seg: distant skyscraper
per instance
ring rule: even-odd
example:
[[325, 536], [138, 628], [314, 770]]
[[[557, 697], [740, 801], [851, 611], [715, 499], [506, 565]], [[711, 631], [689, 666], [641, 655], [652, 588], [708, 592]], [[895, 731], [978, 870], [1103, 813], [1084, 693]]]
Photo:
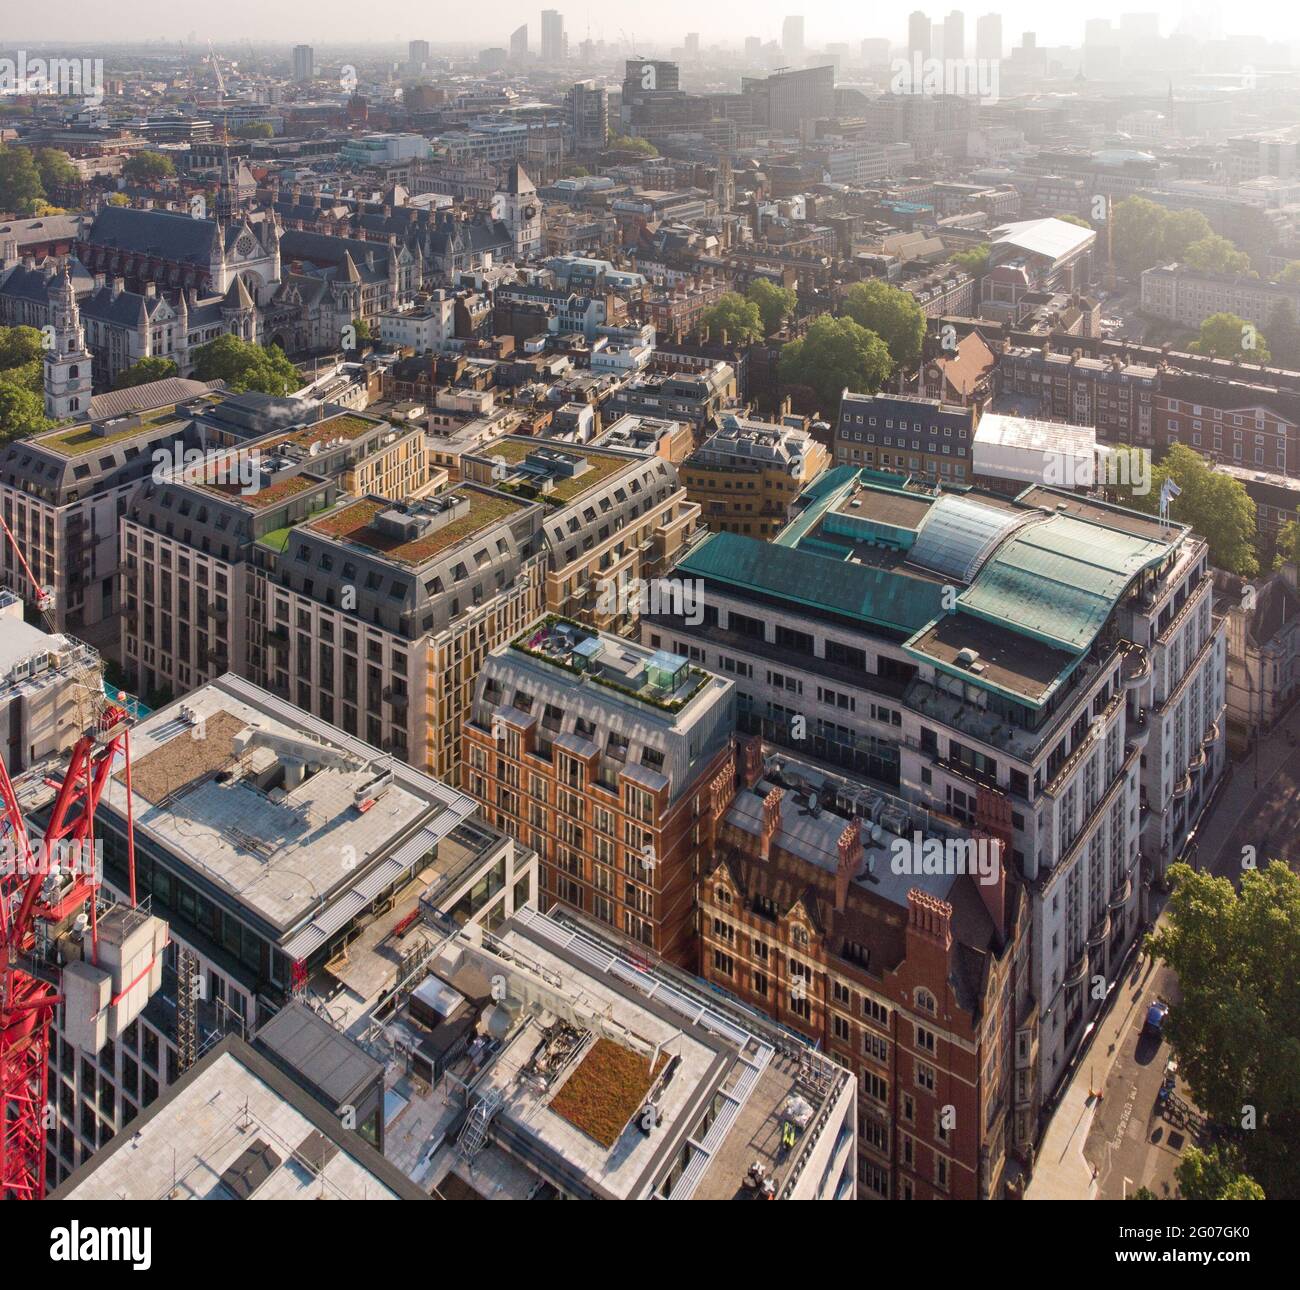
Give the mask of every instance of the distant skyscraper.
[[312, 46], [304, 44], [295, 46], [292, 53], [293, 72], [294, 80], [298, 82], [308, 82], [314, 79], [314, 52]]
[[919, 53], [922, 58], [929, 58], [931, 50], [931, 27], [929, 18], [922, 11], [915, 11], [909, 16], [908, 37], [908, 53], [910, 57]]
[[528, 52], [528, 24], [523, 24], [512, 32], [509, 46], [510, 58], [514, 61], [521, 61], [527, 58]]
[[943, 57], [950, 59], [960, 59], [965, 57], [965, 39], [964, 16], [961, 11], [954, 10], [944, 19], [943, 38]]
[[804, 18], [800, 16], [789, 16], [784, 19], [782, 34], [782, 48], [787, 59], [802, 58], [804, 51]]
[[541, 14], [541, 56], [543, 63], [550, 64], [562, 62], [565, 58], [567, 50], [563, 15], [557, 10], [544, 10]]
[[976, 56], [981, 59], [1001, 59], [1003, 49], [1002, 24], [1001, 14], [990, 13], [982, 16], [977, 20], [976, 35]]
[[408, 62], [415, 68], [421, 68], [429, 62], [430, 56], [430, 46], [428, 41], [422, 40], [411, 40], [408, 46]]

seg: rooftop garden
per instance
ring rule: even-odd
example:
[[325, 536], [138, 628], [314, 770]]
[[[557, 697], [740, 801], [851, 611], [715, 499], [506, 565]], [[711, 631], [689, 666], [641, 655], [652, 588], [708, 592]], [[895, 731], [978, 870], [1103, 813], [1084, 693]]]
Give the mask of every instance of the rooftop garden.
[[504, 438], [487, 446], [481, 455], [489, 461], [499, 457], [512, 466], [520, 466], [528, 455], [541, 449], [561, 452], [584, 459], [591, 468], [576, 478], [556, 478], [554, 490], [545, 494], [531, 485], [517, 481], [506, 484], [498, 483], [496, 487], [523, 497], [540, 499], [553, 506], [563, 504], [583, 495], [619, 470], [635, 463], [627, 458], [585, 449], [581, 446], [534, 439], [524, 442]]
[[[671, 699], [663, 699], [645, 684], [638, 688], [607, 673], [597, 659], [596, 670], [585, 668], [534, 645], [540, 632], [549, 639], [556, 627], [565, 626], [577, 633], [575, 642], [600, 635], [581, 622], [551, 613], [511, 642], [512, 648], [573, 675], [589, 677], [593, 683], [600, 685], [667, 713], [674, 714], [682, 710], [710, 678], [710, 674], [699, 668], [689, 667], [688, 676], [695, 683], [684, 693], [679, 692]], [[619, 641], [624, 646], [630, 643]]]
[[341, 541], [352, 542], [383, 554], [400, 563], [417, 566], [479, 531], [503, 520], [520, 508], [510, 499], [469, 491], [471, 506], [468, 514], [411, 541], [403, 541], [379, 531], [372, 523], [379, 512], [393, 506], [391, 501], [366, 497], [309, 523], [313, 530]]
[[643, 1103], [670, 1058], [661, 1052], [652, 1070], [649, 1059], [604, 1037], [598, 1038], [550, 1103], [550, 1109], [607, 1150], [613, 1147]]

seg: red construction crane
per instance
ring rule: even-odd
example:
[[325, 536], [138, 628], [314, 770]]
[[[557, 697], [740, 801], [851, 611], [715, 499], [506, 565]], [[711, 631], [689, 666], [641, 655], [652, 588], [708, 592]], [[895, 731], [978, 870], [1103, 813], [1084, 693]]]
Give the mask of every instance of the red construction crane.
[[[40, 1199], [44, 1196], [47, 1080], [50, 1024], [55, 1007], [61, 1002], [58, 965], [44, 959], [36, 933], [39, 923], [58, 933], [85, 914], [92, 956], [97, 952], [97, 895], [101, 875], [94, 860], [94, 813], [120, 751], [127, 771], [128, 857], [131, 902], [135, 903], [134, 855], [127, 714], [123, 707], [110, 703], [100, 692], [87, 728], [73, 747], [70, 762], [55, 797], [43, 839], [34, 850], [8, 769], [0, 758], [0, 1102], [0, 1199]], [[0, 527], [34, 586], [38, 605], [47, 616], [53, 599], [37, 582], [2, 516]]]

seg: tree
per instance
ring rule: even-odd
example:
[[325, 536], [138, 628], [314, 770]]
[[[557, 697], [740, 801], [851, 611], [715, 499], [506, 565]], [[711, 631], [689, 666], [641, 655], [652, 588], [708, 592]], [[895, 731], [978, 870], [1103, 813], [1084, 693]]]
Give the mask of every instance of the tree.
[[779, 376], [782, 383], [808, 386], [827, 409], [836, 407], [844, 389], [867, 393], [875, 392], [888, 379], [893, 366], [889, 350], [883, 339], [847, 317], [823, 315], [812, 323], [804, 337], [785, 345], [779, 363]]
[[299, 388], [303, 381], [294, 366], [277, 346], [265, 348], [231, 335], [224, 335], [200, 347], [195, 353], [194, 379], [205, 381], [223, 380], [231, 391], [240, 393], [251, 390], [282, 396]]
[[1289, 300], [1283, 299], [1278, 302], [1270, 313], [1265, 327], [1272, 364], [1294, 370], [1300, 367], [1300, 324], [1297, 320], [1294, 308]]
[[1232, 1200], [1265, 1200], [1265, 1193], [1259, 1184], [1242, 1169], [1238, 1153], [1231, 1149], [1215, 1146], [1206, 1151], [1191, 1146], [1185, 1151], [1176, 1169], [1176, 1178], [1181, 1199], [1209, 1201]]
[[54, 423], [44, 416], [44, 404], [42, 396], [12, 383], [6, 379], [0, 378], [0, 441], [7, 441], [37, 433], [51, 428]]
[[746, 292], [746, 299], [757, 306], [761, 317], [764, 335], [770, 335], [779, 330], [797, 306], [797, 292], [790, 288], [781, 287], [767, 279], [755, 278], [750, 284]]
[[1213, 231], [1207, 219], [1201, 212], [1193, 210], [1163, 211], [1162, 240], [1162, 259], [1167, 262], [1184, 260], [1190, 246], [1211, 236]]
[[711, 337], [721, 339], [724, 333], [729, 341], [741, 345], [762, 339], [764, 332], [763, 321], [757, 304], [736, 293], [725, 293], [714, 305], [704, 312], [701, 321], [703, 327], [707, 328]]
[[851, 285], [843, 295], [842, 311], [861, 326], [875, 333], [885, 341], [895, 367], [909, 368], [919, 360], [925, 329], [925, 316], [912, 295], [879, 279]]
[[238, 127], [234, 132], [237, 138], [246, 140], [273, 138], [274, 132], [273, 126], [266, 122], [248, 122]]
[[31, 216], [45, 197], [39, 172], [30, 149], [22, 147], [6, 147], [0, 143], [0, 212], [12, 211], [21, 216]]
[[1256, 508], [1241, 482], [1226, 474], [1214, 471], [1202, 457], [1186, 445], [1176, 443], [1152, 470], [1148, 489], [1138, 494], [1130, 487], [1123, 490], [1125, 504], [1150, 514], [1158, 513], [1160, 495], [1166, 479], [1172, 479], [1182, 493], [1171, 502], [1170, 518], [1188, 524], [1208, 541], [1210, 561], [1213, 565], [1244, 577], [1254, 576], [1258, 571], [1258, 561], [1254, 549], [1256, 526]]
[[1148, 199], [1134, 196], [1125, 199], [1114, 206], [1112, 212], [1112, 241], [1116, 257], [1122, 269], [1132, 277], [1159, 263], [1166, 262], [1165, 239], [1166, 211]]
[[122, 169], [123, 176], [131, 181], [139, 183], [152, 183], [175, 175], [175, 167], [170, 158], [158, 152], [145, 150], [134, 154], [125, 160]]
[[62, 185], [76, 184], [80, 177], [76, 168], [72, 163], [67, 153], [53, 148], [42, 148], [35, 151], [34, 158], [43, 188], [48, 192]]
[[1183, 259], [1188, 266], [1204, 272], [1232, 274], [1252, 273], [1248, 254], [1237, 250], [1229, 239], [1211, 233], [1187, 246]]
[[0, 327], [0, 371], [7, 374], [8, 370], [41, 359], [43, 355], [42, 333], [34, 327], [26, 326]]
[[1219, 312], [1203, 320], [1197, 339], [1190, 343], [1189, 349], [1193, 352], [1210, 356], [1235, 359], [1251, 363], [1268, 364], [1272, 355], [1265, 339], [1254, 326], [1238, 316], [1227, 312]]
[[629, 152], [648, 157], [658, 155], [656, 147], [648, 140], [638, 136], [612, 135], [607, 143], [607, 150]]
[[952, 262], [977, 276], [983, 273], [987, 268], [991, 247], [990, 243], [980, 243], [975, 246], [953, 253], [950, 258]]
[[124, 389], [176, 376], [179, 370], [175, 360], [158, 356], [149, 356], [141, 359], [131, 366], [119, 373], [114, 383], [114, 389]]
[[[1239, 891], [1226, 879], [1179, 863], [1170, 870], [1173, 887], [1165, 923], [1148, 941], [1148, 950], [1176, 972], [1182, 999], [1165, 1023], [1183, 1078], [1210, 1121], [1235, 1133], [1242, 1168], [1274, 1199], [1300, 1196], [1300, 976], [1292, 968], [1300, 959], [1300, 878], [1277, 859], [1263, 868], [1243, 867]], [[1188, 1166], [1188, 1185], [1226, 1176], [1196, 1162]], [[1240, 1173], [1234, 1157], [1227, 1162], [1233, 1180]]]

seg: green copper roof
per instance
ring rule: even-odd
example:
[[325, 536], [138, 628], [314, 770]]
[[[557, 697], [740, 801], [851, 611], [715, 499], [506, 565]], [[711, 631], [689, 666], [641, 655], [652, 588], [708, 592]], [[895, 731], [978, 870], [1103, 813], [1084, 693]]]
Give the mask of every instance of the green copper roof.
[[942, 585], [888, 570], [838, 560], [744, 536], [724, 532], [711, 535], [675, 567], [675, 575], [703, 577], [773, 595], [910, 634], [935, 617], [941, 610]]
[[1053, 645], [1080, 653], [1088, 648], [1131, 579], [1143, 569], [1165, 557], [1170, 544], [1060, 515], [1024, 529], [1002, 545], [958, 601], [967, 611]]

